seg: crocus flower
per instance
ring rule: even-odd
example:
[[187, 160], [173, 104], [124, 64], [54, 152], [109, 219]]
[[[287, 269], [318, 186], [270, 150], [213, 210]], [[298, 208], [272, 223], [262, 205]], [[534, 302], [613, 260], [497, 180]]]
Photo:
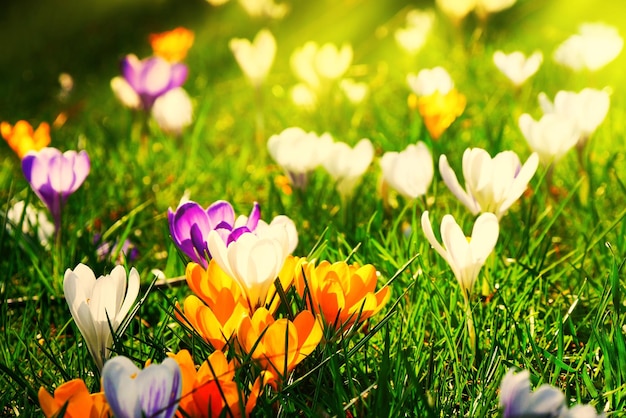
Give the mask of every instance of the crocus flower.
[[239, 0], [239, 2], [242, 7], [250, 17], [257, 18], [266, 17], [272, 19], [281, 19], [288, 13], [289, 9], [288, 4], [284, 3], [277, 4], [274, 0]]
[[347, 79], [342, 79], [339, 83], [340, 88], [351, 102], [355, 104], [362, 103], [369, 91], [369, 87], [367, 83], [357, 82], [352, 79], [345, 78]]
[[23, 234], [28, 235], [35, 230], [38, 240], [42, 246], [47, 247], [54, 233], [55, 227], [49, 220], [44, 210], [40, 210], [36, 208], [31, 204], [26, 205], [24, 201], [18, 201], [8, 210], [6, 215], [7, 219], [7, 230], [12, 231], [14, 227], [20, 227]]
[[282, 131], [280, 134], [272, 135], [267, 142], [267, 146], [269, 153], [272, 157], [283, 169], [291, 181], [295, 188], [304, 189], [308, 181], [308, 175], [324, 161], [330, 153], [333, 142], [333, 138], [328, 134], [324, 134], [320, 136], [312, 132], [308, 133], [297, 127], [291, 127]]
[[263, 29], [257, 33], [252, 43], [246, 39], [235, 38], [230, 40], [229, 46], [236, 60], [244, 74], [253, 86], [257, 87], [261, 85], [267, 76], [272, 65], [276, 54], [276, 41], [270, 30]]
[[151, 112], [153, 118], [164, 132], [176, 135], [180, 135], [183, 129], [190, 125], [193, 119], [193, 110], [191, 100], [189, 96], [183, 88], [177, 87], [158, 97], [154, 102]]
[[179, 62], [184, 60], [194, 41], [194, 32], [183, 27], [178, 27], [172, 30], [155, 34], [150, 34], [149, 40], [155, 56], [159, 56], [170, 62]]
[[476, 4], [476, 0], [436, 0], [436, 5], [453, 21], [457, 22], [463, 19], [475, 8]]
[[318, 90], [321, 86], [323, 82], [329, 82], [341, 78], [347, 71], [352, 61], [353, 55], [353, 51], [351, 45], [345, 44], [340, 48], [330, 42], [319, 47], [317, 43], [310, 41], [303, 46], [295, 50], [291, 56], [290, 61], [291, 66], [297, 78], [301, 80], [314, 90]]
[[91, 394], [82, 379], [74, 379], [63, 384], [56, 388], [54, 392], [54, 396], [47, 392], [43, 386], [39, 390], [38, 395], [39, 403], [43, 413], [46, 418], [57, 417], [62, 410], [64, 410], [63, 418], [101, 418], [109, 415], [109, 408], [103, 392]]
[[57, 233], [60, 229], [62, 209], [68, 197], [80, 187], [89, 173], [90, 169], [90, 161], [86, 151], [67, 151], [63, 153], [55, 148], [44, 148], [39, 151], [30, 151], [22, 160], [22, 170], [32, 189], [47, 207], [52, 215]]
[[21, 120], [13, 126], [6, 122], [0, 122], [0, 132], [2, 136], [21, 160], [30, 151], [37, 151], [49, 145], [50, 141], [50, 125], [46, 122], [42, 122], [35, 131], [27, 121]]
[[408, 145], [406, 149], [400, 152], [386, 152], [382, 157], [380, 161], [384, 181], [408, 199], [414, 199], [420, 196], [425, 195], [432, 181], [434, 174], [434, 168], [433, 159], [429, 149], [422, 141], [417, 143]]
[[303, 360], [315, 350], [322, 337], [322, 329], [319, 323], [311, 312], [307, 310], [301, 312], [291, 321], [286, 318], [275, 320], [266, 308], [258, 308], [252, 317], [245, 317], [242, 321], [237, 332], [237, 338], [242, 349], [266, 371], [267, 382], [275, 386], [286, 380], [290, 372]]
[[336, 182], [337, 189], [342, 197], [346, 198], [351, 196], [358, 182], [373, 160], [374, 154], [374, 149], [370, 139], [361, 139], [353, 148], [342, 142], [337, 142], [333, 143], [328, 154], [322, 164], [327, 171]]
[[124, 267], [119, 265], [114, 268], [109, 275], [100, 276], [97, 280], [91, 268], [83, 264], [78, 264], [74, 270], [67, 269], [64, 276], [64, 294], [73, 318], [85, 340], [90, 353], [99, 369], [102, 369], [104, 361], [111, 355], [110, 351], [113, 341], [112, 332], [116, 332], [122, 322], [130, 310], [138, 294], [140, 282], [139, 275], [135, 268], [131, 269], [127, 279]]
[[471, 292], [480, 270], [488, 257], [495, 247], [499, 233], [499, 226], [497, 217], [492, 213], [483, 213], [476, 220], [473, 228], [471, 237], [466, 237], [462, 230], [451, 214], [445, 215], [441, 223], [441, 237], [444, 245], [439, 243], [434, 234], [427, 210], [422, 214], [421, 221], [423, 232], [433, 248], [445, 259], [450, 266], [467, 300]]
[[156, 99], [169, 91], [181, 86], [186, 81], [188, 70], [185, 64], [179, 63], [171, 63], [160, 57], [156, 56], [140, 60], [134, 54], [129, 54], [122, 61], [122, 74], [123, 78], [117, 78], [112, 81], [112, 86], [117, 95], [118, 92], [124, 92], [124, 98], [118, 96], [123, 104], [136, 102], [136, 99], [130, 99], [132, 96], [131, 89], [140, 100], [142, 108], [147, 111], [151, 109]]
[[129, 358], [122, 356], [116, 356], [106, 362], [102, 371], [102, 383], [106, 398], [116, 418], [140, 418], [144, 417], [161, 418], [172, 418], [177, 410], [182, 388], [182, 378], [180, 366], [173, 358], [167, 358], [160, 364], [151, 364], [141, 371]]
[[547, 166], [557, 161], [561, 158], [572, 148], [576, 145], [580, 137], [580, 132], [576, 124], [566, 117], [556, 113], [543, 114], [539, 121], [535, 121], [529, 114], [522, 114], [519, 118], [518, 124], [522, 133], [533, 151], [537, 153], [541, 162]]
[[440, 137], [457, 118], [463, 113], [466, 103], [466, 99], [464, 95], [460, 93], [454, 88], [447, 93], [443, 94], [437, 91], [429, 96], [422, 96], [417, 99], [417, 107], [425, 125], [431, 137], [435, 140], [439, 139]]
[[171, 237], [178, 248], [193, 261], [205, 267], [209, 266], [207, 261], [211, 256], [207, 244], [209, 233], [215, 229], [226, 245], [236, 240], [241, 234], [255, 230], [260, 218], [260, 206], [255, 202], [249, 217], [239, 217], [235, 220], [235, 211], [229, 202], [221, 200], [213, 203], [207, 209], [203, 209], [198, 203], [191, 201], [184, 202], [174, 211], [169, 207], [168, 212], [168, 218]]
[[435, 67], [431, 69], [421, 69], [418, 74], [410, 73], [407, 76], [407, 82], [410, 88], [418, 97], [423, 96], [431, 96], [437, 92], [443, 95], [445, 95], [454, 89], [454, 83], [448, 72], [442, 67]]
[[292, 101], [295, 105], [299, 107], [310, 111], [314, 110], [317, 105], [317, 96], [314, 90], [311, 89], [307, 84], [303, 83], [298, 83], [290, 89], [290, 96]]
[[538, 155], [534, 152], [522, 167], [518, 156], [512, 151], [502, 151], [492, 158], [487, 151], [479, 148], [469, 148], [464, 151], [462, 169], [465, 182], [465, 189], [462, 188], [445, 155], [441, 156], [439, 162], [439, 170], [446, 185], [455, 196], [475, 215], [481, 212], [492, 212], [500, 219], [514, 202], [523, 194], [527, 187], [528, 183], [536, 171], [539, 161]]
[[537, 72], [543, 60], [543, 55], [539, 50], [526, 58], [523, 52], [517, 51], [507, 54], [498, 50], [493, 54], [493, 61], [497, 68], [517, 87], [521, 86], [526, 80]]
[[409, 54], [416, 54], [423, 47], [426, 42], [427, 38], [431, 31], [435, 21], [435, 13], [431, 10], [423, 10], [413, 9], [408, 12], [406, 16], [406, 27], [398, 28], [394, 33], [394, 37], [399, 46]]
[[615, 27], [601, 23], [586, 23], [580, 25], [578, 33], [571, 36], [558, 46], [553, 55], [555, 61], [575, 71], [587, 70], [591, 71], [595, 71], [603, 67], [616, 58], [623, 48], [623, 40]]
[[306, 302], [307, 308], [315, 314], [319, 314], [327, 325], [339, 331], [347, 331], [354, 323], [362, 323], [380, 311], [390, 298], [390, 288], [385, 286], [376, 292], [378, 277], [376, 270], [370, 263], [362, 266], [356, 263], [351, 265], [345, 262], [330, 263], [324, 260], [316, 266], [315, 262], [305, 262], [296, 272], [295, 286], [299, 294]]
[[578, 141], [578, 145], [584, 145], [587, 140], [604, 120], [608, 112], [610, 104], [610, 98], [608, 93], [604, 90], [586, 88], [578, 93], [570, 91], [561, 91], [557, 92], [553, 104], [545, 93], [539, 93], [539, 103], [544, 113], [555, 113], [565, 117], [575, 124], [580, 134]]

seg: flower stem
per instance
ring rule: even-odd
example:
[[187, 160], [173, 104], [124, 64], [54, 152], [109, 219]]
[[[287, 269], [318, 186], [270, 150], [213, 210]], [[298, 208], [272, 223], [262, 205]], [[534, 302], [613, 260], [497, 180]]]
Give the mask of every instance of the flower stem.
[[463, 293], [465, 308], [465, 317], [468, 334], [469, 337], [470, 347], [475, 358], [477, 351], [477, 343], [475, 327], [473, 317], [473, 313], [471, 308], [469, 296], [467, 292], [463, 289]]

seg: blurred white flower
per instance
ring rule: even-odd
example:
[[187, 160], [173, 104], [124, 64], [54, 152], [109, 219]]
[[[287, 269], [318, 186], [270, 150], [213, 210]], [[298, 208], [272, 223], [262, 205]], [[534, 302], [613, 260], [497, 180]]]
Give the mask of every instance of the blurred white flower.
[[469, 297], [480, 270], [495, 247], [499, 234], [499, 226], [497, 217], [492, 213], [483, 213], [476, 220], [473, 228], [471, 237], [466, 237], [462, 230], [455, 220], [453, 216], [448, 214], [443, 217], [441, 224], [441, 236], [443, 244], [442, 246], [435, 236], [429, 218], [428, 210], [422, 214], [421, 221], [423, 232], [433, 248], [447, 261], [464, 293], [464, 297]]
[[12, 231], [14, 227], [21, 227], [22, 234], [28, 235], [34, 230], [40, 243], [44, 247], [48, 246], [51, 238], [54, 234], [55, 228], [53, 223], [47, 218], [47, 212], [43, 210], [39, 210], [31, 204], [26, 205], [24, 201], [18, 201], [8, 210], [6, 214], [8, 222], [6, 223], [8, 231]]
[[464, 151], [462, 171], [465, 183], [465, 189], [462, 188], [445, 155], [441, 155], [439, 162], [439, 169], [445, 184], [456, 197], [475, 215], [481, 212], [492, 212], [500, 219], [514, 202], [523, 194], [537, 169], [539, 161], [538, 155], [534, 152], [522, 167], [518, 156], [512, 151], [502, 151], [492, 158], [487, 151], [479, 148], [469, 148]]
[[345, 44], [339, 49], [335, 44], [327, 43], [319, 47], [314, 41], [310, 41], [293, 52], [290, 59], [290, 63], [296, 77], [308, 85], [315, 91], [319, 88], [323, 80], [328, 81], [332, 81], [341, 78], [345, 73], [351, 64], [353, 56], [352, 45]]
[[543, 60], [543, 55], [539, 50], [526, 58], [522, 52], [518, 51], [507, 54], [501, 51], [496, 51], [493, 56], [493, 61], [497, 68], [516, 86], [522, 85], [526, 80], [537, 72]]
[[254, 18], [265, 17], [272, 19], [281, 19], [289, 12], [289, 6], [284, 3], [278, 4], [273, 0], [239, 0], [240, 4], [249, 16]]
[[434, 168], [433, 159], [430, 151], [426, 145], [421, 141], [416, 144], [410, 144], [402, 152], [386, 152], [382, 157], [380, 161], [381, 168], [384, 181], [406, 198], [414, 199], [420, 196], [425, 195], [432, 182], [434, 174]]
[[435, 18], [435, 13], [431, 10], [423, 10], [413, 9], [408, 12], [406, 16], [406, 27], [399, 28], [394, 32], [394, 36], [398, 45], [408, 53], [412, 55], [417, 53], [425, 44], [434, 24]]
[[476, 7], [477, 0], [436, 0], [436, 5], [449, 17], [454, 20], [462, 20], [468, 14]]
[[213, 6], [220, 6], [229, 2], [231, 0], [206, 0], [207, 2]]
[[437, 92], [444, 96], [454, 88], [454, 83], [448, 72], [442, 67], [436, 67], [431, 69], [423, 69], [417, 74], [411, 73], [407, 75], [407, 82], [411, 90], [418, 96], [429, 96]]
[[142, 106], [140, 97], [130, 85], [124, 78], [120, 76], [116, 76], [111, 80], [110, 84], [116, 98], [125, 106], [132, 109], [140, 109]]
[[80, 331], [97, 366], [101, 371], [105, 360], [110, 357], [113, 340], [111, 331], [116, 332], [122, 322], [130, 310], [139, 292], [140, 280], [138, 272], [135, 268], [131, 268], [127, 278], [126, 272], [123, 266], [119, 265], [114, 268], [109, 275], [100, 276], [97, 280], [91, 268], [83, 264], [78, 264], [74, 270], [66, 269], [63, 286], [65, 298], [73, 318]]
[[316, 108], [317, 102], [317, 98], [316, 94], [307, 84], [303, 83], [299, 83], [290, 88], [290, 96], [293, 103], [297, 106], [308, 110], [312, 110]]
[[577, 127], [580, 133], [578, 143], [582, 146], [604, 120], [608, 112], [610, 104], [610, 99], [608, 91], [586, 88], [578, 93], [570, 91], [558, 91], [553, 104], [544, 92], [539, 94], [539, 103], [544, 113], [555, 113], [567, 118]]
[[276, 53], [276, 42], [274, 37], [270, 31], [266, 29], [262, 29], [255, 37], [252, 43], [249, 40], [236, 38], [230, 40], [229, 46], [245, 76], [249, 79], [252, 84], [257, 87], [264, 81], [274, 61]]
[[515, 4], [516, 0], [476, 0], [476, 4], [475, 8], [478, 14], [481, 15], [500, 12], [501, 11], [509, 8]]
[[519, 118], [518, 123], [521, 131], [533, 151], [537, 153], [541, 162], [546, 166], [556, 162], [572, 148], [576, 145], [580, 136], [580, 132], [576, 125], [568, 118], [556, 113], [550, 113], [542, 116], [539, 121], [535, 121], [529, 114], [522, 114]]
[[500, 405], [503, 409], [503, 418], [512, 418], [532, 416], [560, 417], [565, 408], [565, 397], [558, 389], [547, 384], [543, 384], [535, 391], [531, 393], [530, 384], [530, 373], [526, 370], [515, 373], [511, 368], [502, 380], [500, 388]]
[[315, 91], [320, 85], [320, 80], [315, 67], [315, 59], [318, 49], [317, 43], [310, 41], [305, 43], [302, 47], [295, 49], [290, 58], [290, 65], [296, 77]]
[[340, 81], [339, 86], [346, 96], [352, 103], [357, 104], [363, 102], [369, 91], [369, 84], [362, 82], [357, 82], [352, 79], [347, 78]]
[[191, 100], [186, 92], [183, 88], [178, 87], [157, 98], [151, 110], [152, 116], [163, 131], [177, 135], [181, 133], [183, 129], [191, 124], [193, 119], [193, 112]]
[[313, 132], [308, 133], [298, 127], [291, 127], [284, 130], [279, 134], [271, 136], [268, 140], [267, 144], [268, 150], [273, 159], [282, 167], [290, 179], [295, 188], [304, 189], [307, 185], [309, 173], [319, 166], [327, 157], [331, 150], [333, 139], [328, 133], [319, 136]]
[[554, 57], [555, 61], [575, 71], [585, 70], [595, 71], [603, 67], [617, 57], [623, 48], [623, 40], [617, 29], [609, 25], [602, 23], [586, 23], [580, 25], [578, 33], [571, 36], [558, 46], [554, 53]]
[[344, 142], [334, 142], [322, 164], [327, 171], [333, 178], [337, 182], [336, 187], [341, 196], [345, 198], [349, 197], [352, 193], [358, 182], [373, 160], [374, 154], [374, 149], [370, 139], [362, 139], [352, 148]]

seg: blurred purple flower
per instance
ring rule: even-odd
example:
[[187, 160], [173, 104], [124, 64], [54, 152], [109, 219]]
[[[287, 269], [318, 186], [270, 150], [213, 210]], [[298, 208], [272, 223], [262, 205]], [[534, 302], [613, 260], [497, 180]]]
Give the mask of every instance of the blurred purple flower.
[[57, 149], [48, 147], [37, 151], [30, 151], [22, 160], [22, 167], [24, 175], [34, 191], [51, 212], [57, 234], [60, 228], [62, 209], [69, 195], [75, 192], [83, 183], [90, 171], [90, 160], [86, 151], [68, 151], [64, 153]]
[[187, 65], [180, 63], [171, 63], [160, 57], [155, 56], [140, 60], [134, 54], [129, 54], [122, 60], [121, 67], [122, 74], [125, 80], [140, 98], [143, 109], [147, 110], [151, 109], [156, 99], [171, 90], [182, 86], [187, 77], [188, 72]]
[[180, 204], [176, 211], [168, 208], [168, 219], [171, 236], [177, 247], [193, 261], [206, 267], [211, 256], [208, 247], [208, 235], [213, 229], [217, 232], [227, 246], [232, 242], [237, 240], [241, 235], [247, 232], [254, 232], [259, 222], [260, 216], [260, 206], [255, 202], [252, 211], [248, 217], [242, 215], [235, 219], [235, 213], [231, 204], [227, 201], [219, 200], [210, 205], [207, 209], [203, 209], [198, 203], [190, 201]]
[[106, 362], [102, 371], [102, 379], [105, 396], [110, 407], [116, 417], [133, 417], [169, 418], [175, 416], [182, 389], [182, 377], [180, 367], [174, 359], [168, 357], [160, 364], [152, 364], [141, 370], [130, 360], [123, 356], [116, 356]]
[[134, 243], [132, 243], [129, 239], [125, 239], [120, 248], [116, 251], [120, 245], [119, 239], [113, 242], [109, 241], [102, 241], [102, 236], [98, 232], [94, 236], [93, 242], [98, 245], [96, 252], [98, 261], [110, 260], [118, 263], [119, 264], [123, 264], [124, 260], [131, 262], [137, 259], [139, 255], [139, 252]]

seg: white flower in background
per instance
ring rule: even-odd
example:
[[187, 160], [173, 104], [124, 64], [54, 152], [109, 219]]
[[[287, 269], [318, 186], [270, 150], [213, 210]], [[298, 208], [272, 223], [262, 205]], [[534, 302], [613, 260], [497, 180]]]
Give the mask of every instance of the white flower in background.
[[435, 18], [435, 13], [431, 10], [423, 10], [413, 9], [408, 12], [406, 16], [406, 27], [398, 28], [394, 33], [395, 40], [401, 48], [411, 55], [416, 54], [425, 44], [434, 24]]
[[496, 13], [509, 8], [515, 4], [516, 0], [476, 0], [476, 5], [475, 7], [476, 11], [479, 15], [484, 14]]
[[101, 370], [106, 359], [110, 357], [113, 340], [111, 330], [116, 331], [130, 310], [139, 293], [140, 279], [136, 268], [131, 268], [128, 279], [124, 267], [119, 265], [114, 268], [109, 275], [100, 276], [97, 280], [91, 268], [83, 264], [78, 264], [74, 270], [67, 269], [64, 276], [64, 294], [73, 318], [85, 340], [90, 353], [99, 369]]
[[436, 67], [431, 69], [423, 69], [417, 74], [411, 73], [407, 75], [407, 82], [411, 90], [418, 96], [429, 96], [438, 91], [441, 95], [445, 95], [451, 91], [454, 87], [454, 83], [448, 72], [442, 67]]
[[336, 142], [332, 144], [326, 158], [323, 160], [322, 164], [327, 171], [333, 178], [337, 182], [336, 187], [342, 197], [346, 198], [351, 195], [358, 182], [373, 160], [374, 154], [374, 149], [370, 139], [362, 139], [352, 148], [344, 142]]
[[302, 47], [295, 49], [290, 58], [290, 65], [296, 77], [315, 91], [320, 85], [320, 80], [315, 68], [315, 59], [318, 49], [317, 43], [310, 41], [305, 43]]
[[547, 95], [543, 92], [539, 94], [539, 103], [544, 113], [555, 113], [570, 119], [577, 127], [580, 132], [579, 144], [583, 145], [587, 140], [604, 120], [608, 112], [610, 104], [610, 99], [608, 91], [586, 88], [578, 93], [570, 91], [561, 91], [557, 92], [554, 102], [551, 102]]
[[257, 18], [266, 17], [272, 19], [281, 19], [289, 12], [289, 6], [284, 3], [278, 4], [273, 0], [239, 0], [239, 3], [250, 17]]
[[578, 33], [571, 36], [558, 46], [554, 53], [554, 57], [555, 61], [562, 65], [566, 66], [575, 71], [587, 70], [596, 71], [615, 59], [620, 53], [623, 47], [623, 40], [617, 29], [609, 25], [602, 23], [586, 23], [580, 25]]
[[462, 230], [453, 217], [448, 214], [443, 217], [441, 224], [441, 236], [443, 245], [440, 244], [434, 234], [427, 210], [422, 214], [421, 221], [423, 232], [433, 248], [447, 261], [464, 293], [464, 297], [469, 297], [480, 270], [488, 257], [494, 249], [499, 235], [499, 226], [497, 217], [492, 213], [483, 213], [476, 220], [473, 228], [471, 237], [466, 237]]
[[305, 83], [314, 90], [318, 89], [323, 81], [332, 81], [341, 78], [345, 73], [351, 64], [353, 56], [352, 46], [346, 43], [339, 49], [335, 44], [327, 43], [319, 47], [317, 43], [310, 41], [294, 51], [290, 59], [290, 63], [296, 77]]
[[291, 127], [284, 130], [279, 134], [271, 136], [268, 140], [267, 144], [268, 150], [273, 159], [280, 165], [289, 177], [294, 187], [304, 189], [307, 183], [309, 173], [314, 170], [324, 161], [331, 150], [333, 139], [328, 133], [319, 136], [313, 132], [308, 133], [298, 127]]
[[122, 105], [131, 109], [140, 109], [142, 106], [141, 100], [139, 96], [126, 80], [120, 76], [116, 76], [111, 80], [110, 84], [115, 96], [119, 100]]
[[191, 100], [185, 90], [179, 87], [169, 91], [163, 95], [158, 97], [155, 101], [151, 111], [152, 116], [163, 131], [174, 134], [179, 135], [183, 129], [191, 124], [193, 119], [193, 110]]
[[568, 151], [576, 145], [580, 136], [580, 132], [576, 125], [567, 117], [554, 113], [550, 113], [542, 116], [539, 121], [535, 121], [529, 114], [522, 114], [518, 121], [520, 129], [532, 150], [536, 152], [539, 156], [540, 161], [547, 166], [563, 157]]
[[425, 195], [432, 182], [434, 174], [434, 168], [433, 159], [429, 149], [422, 141], [415, 144], [410, 144], [402, 152], [386, 152], [382, 157], [380, 161], [381, 168], [384, 181], [406, 198], [414, 199], [420, 196]]
[[220, 6], [229, 2], [229, 0], [206, 0], [207, 2], [213, 6]]
[[467, 16], [476, 6], [477, 0], [436, 0], [436, 4], [446, 15], [452, 19], [457, 21], [461, 20]]
[[36, 231], [38, 240], [43, 247], [47, 247], [54, 234], [55, 228], [53, 223], [47, 218], [47, 212], [43, 210], [39, 210], [31, 204], [26, 205], [24, 201], [18, 201], [7, 211], [6, 215], [8, 222], [6, 223], [8, 231], [12, 232], [13, 227], [21, 227], [21, 230], [24, 235], [29, 235], [32, 231]]
[[266, 29], [262, 29], [255, 37], [252, 43], [249, 40], [236, 38], [230, 40], [229, 46], [245, 76], [249, 79], [252, 84], [257, 87], [263, 83], [274, 61], [276, 53], [276, 42], [274, 37], [270, 31]]
[[339, 86], [346, 96], [352, 103], [357, 104], [363, 102], [369, 91], [369, 84], [362, 82], [357, 82], [352, 79], [347, 78], [340, 81]]
[[317, 104], [317, 98], [316, 94], [307, 84], [303, 83], [298, 83], [290, 89], [290, 95], [292, 102], [297, 106], [309, 110], [314, 110]]
[[507, 54], [501, 51], [496, 51], [493, 56], [493, 61], [497, 68], [516, 86], [521, 86], [526, 80], [537, 72], [543, 60], [543, 55], [539, 50], [526, 58], [522, 52], [518, 51]]
[[479, 148], [467, 148], [463, 155], [463, 175], [465, 183], [465, 189], [462, 188], [445, 155], [441, 155], [439, 162], [439, 169], [444, 182], [450, 191], [475, 215], [481, 212], [492, 212], [500, 219], [514, 202], [523, 194], [538, 167], [539, 159], [537, 154], [533, 153], [523, 166], [517, 154], [512, 151], [502, 151], [492, 158], [487, 151]]

